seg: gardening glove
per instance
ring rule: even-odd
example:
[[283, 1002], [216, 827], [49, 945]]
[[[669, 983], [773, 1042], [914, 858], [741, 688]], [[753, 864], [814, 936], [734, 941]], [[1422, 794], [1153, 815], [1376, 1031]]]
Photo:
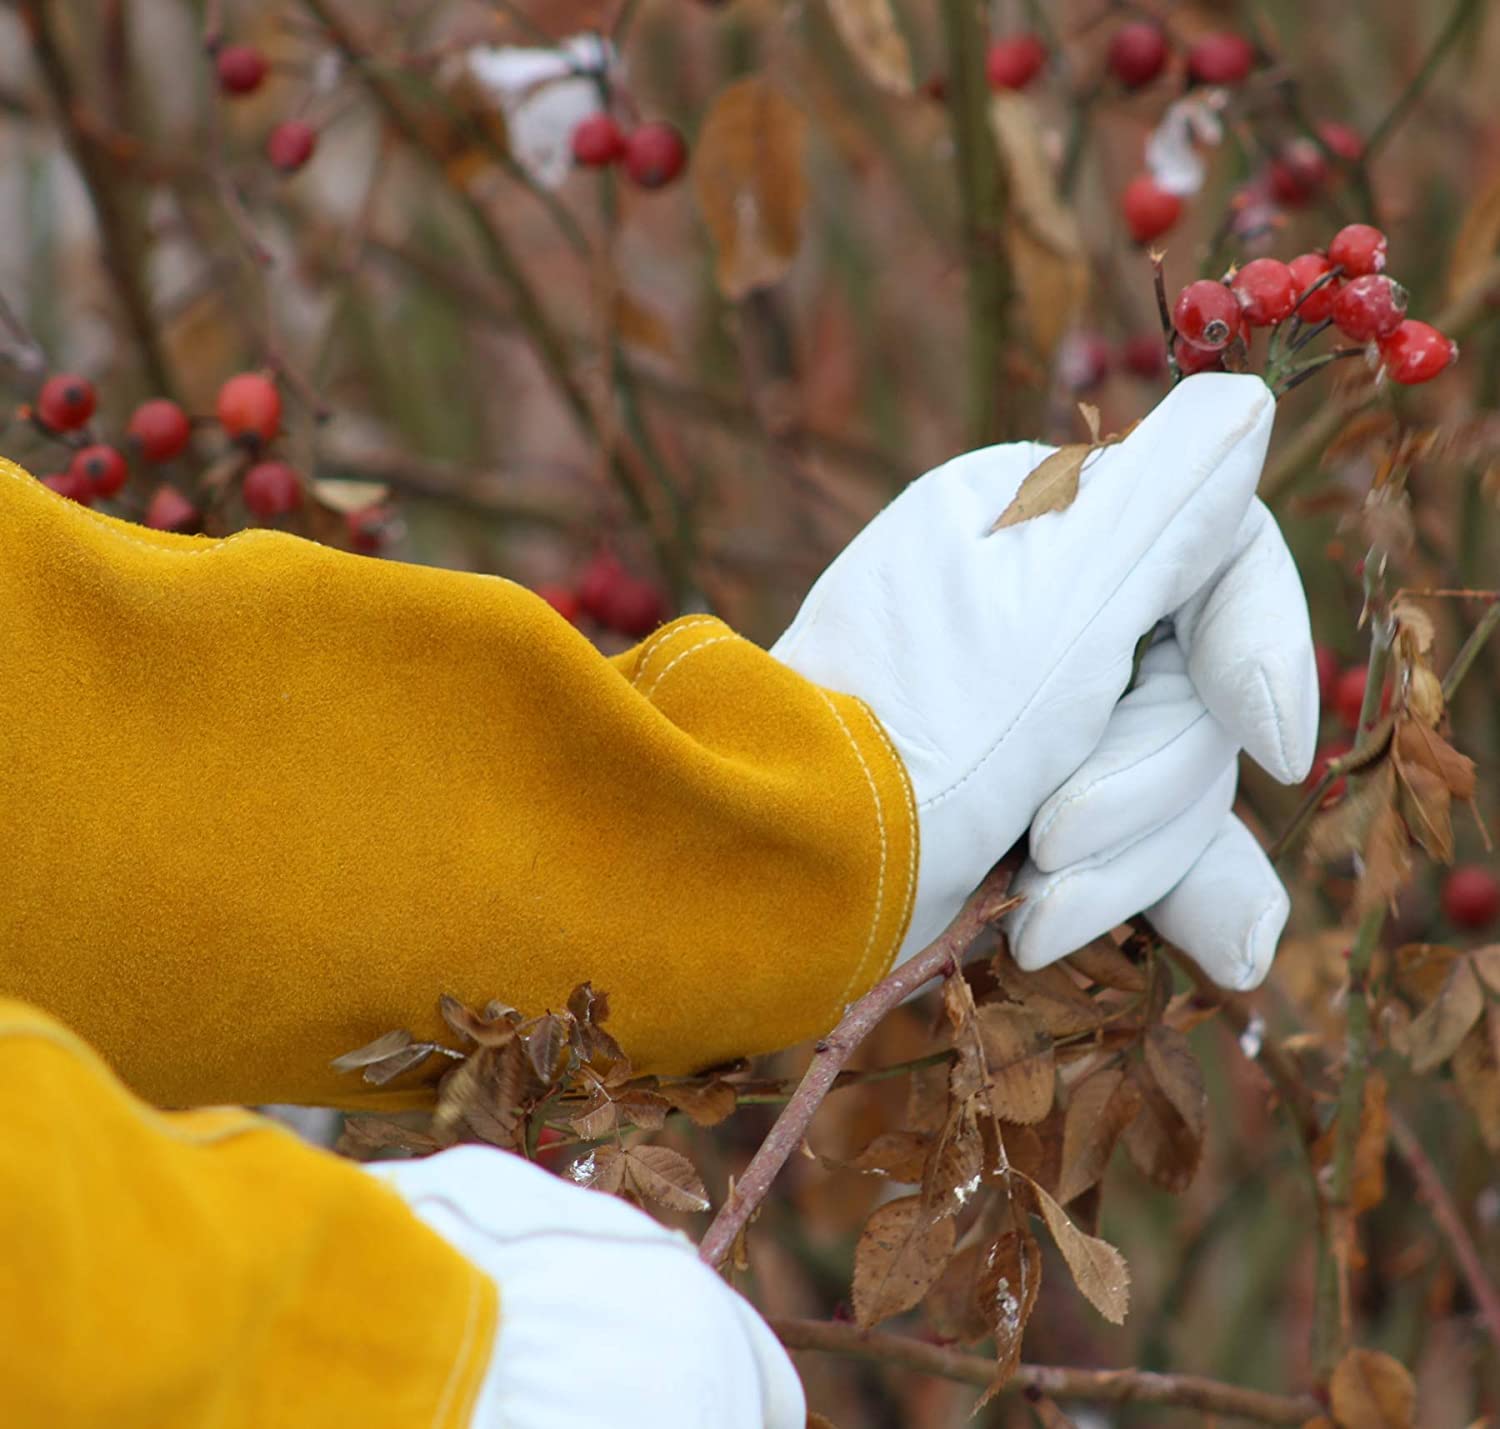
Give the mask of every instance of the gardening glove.
[[[1076, 498], [1067, 507], [991, 532], [1023, 481], [1053, 449], [1033, 443], [1006, 444], [958, 457], [913, 484], [833, 561], [772, 653], [817, 683], [861, 697], [880, 718], [909, 770], [917, 799], [921, 848], [915, 909], [901, 958], [935, 938], [990, 867], [1030, 827], [1030, 858], [1012, 889], [1026, 898], [1007, 920], [1011, 947], [1023, 968], [1044, 967], [1141, 910], [1224, 986], [1250, 987], [1264, 976], [1289, 908], [1285, 892], [1258, 845], [1231, 813], [1240, 748], [1283, 783], [1300, 782], [1310, 768], [1317, 726], [1317, 688], [1308, 614], [1294, 565], [1269, 513], [1254, 497], [1275, 414], [1270, 392], [1258, 377], [1206, 373], [1181, 382], [1125, 440], [1094, 453], [1084, 465]], [[1166, 622], [1128, 694], [1137, 641]]]
[[622, 1429], [803, 1429], [807, 1414], [801, 1383], [783, 1348], [751, 1305], [702, 1262], [690, 1240], [613, 1196], [567, 1183], [514, 1155], [469, 1145], [421, 1160], [383, 1163], [366, 1168], [396, 1190], [423, 1221], [491, 1277], [499, 1289], [502, 1323], [471, 1420], [474, 1429], [585, 1429], [606, 1424]]

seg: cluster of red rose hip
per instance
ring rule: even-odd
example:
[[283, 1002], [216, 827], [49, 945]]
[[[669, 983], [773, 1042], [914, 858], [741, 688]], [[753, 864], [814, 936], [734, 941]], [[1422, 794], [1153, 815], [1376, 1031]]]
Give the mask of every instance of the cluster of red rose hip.
[[[1358, 730], [1367, 682], [1367, 668], [1360, 664], [1344, 667], [1337, 654], [1327, 646], [1319, 646], [1315, 650], [1322, 708], [1343, 728], [1341, 733], [1324, 744], [1319, 750], [1306, 786], [1313, 789], [1322, 779], [1331, 762], [1352, 752], [1354, 734]], [[1457, 929], [1484, 930], [1500, 921], [1500, 880], [1491, 870], [1476, 863], [1454, 867], [1444, 878], [1439, 895], [1445, 916]], [[1326, 805], [1336, 803], [1346, 791], [1346, 780], [1340, 778], [1331, 785], [1323, 801]], [[1382, 713], [1389, 707], [1391, 695], [1389, 685], [1383, 692]]]
[[680, 176], [687, 159], [687, 144], [675, 126], [662, 121], [647, 122], [627, 130], [608, 112], [598, 112], [587, 117], [576, 126], [571, 137], [571, 149], [574, 160], [580, 167], [601, 169], [619, 165], [629, 179], [643, 189], [652, 190], [664, 187]]
[[[47, 378], [28, 416], [41, 431], [73, 448], [66, 469], [40, 478], [46, 486], [85, 506], [118, 497], [129, 479], [132, 460], [158, 467], [177, 459], [189, 446], [194, 420], [174, 401], [159, 397], [140, 404], [131, 415], [120, 445], [90, 440], [83, 434], [97, 408], [97, 392], [89, 379], [74, 373], [59, 373]], [[245, 372], [227, 379], [216, 396], [215, 421], [224, 434], [249, 455], [240, 488], [245, 508], [264, 521], [298, 510], [304, 501], [302, 476], [287, 462], [266, 457], [266, 450], [280, 432], [282, 400], [274, 382], [261, 373]], [[176, 486], [164, 481], [155, 487], [141, 520], [152, 529], [185, 532], [196, 530], [201, 522], [201, 510]], [[361, 549], [367, 547], [374, 522], [350, 520], [350, 542]]]
[[[258, 92], [271, 69], [265, 54], [257, 47], [246, 44], [230, 44], [216, 47], [213, 57], [219, 90], [228, 98], [239, 98]], [[316, 149], [318, 132], [310, 123], [294, 118], [281, 121], [269, 131], [264, 149], [271, 165], [284, 174], [294, 173], [307, 163]]]
[[631, 638], [640, 638], [655, 629], [668, 616], [665, 596], [655, 584], [631, 573], [613, 552], [600, 549], [587, 565], [575, 585], [545, 584], [538, 586], [536, 593], [564, 618], [579, 626], [586, 617], [609, 631]]
[[1324, 253], [1305, 253], [1285, 263], [1268, 256], [1254, 259], [1222, 281], [1200, 279], [1183, 288], [1172, 305], [1173, 359], [1182, 374], [1221, 369], [1226, 351], [1256, 328], [1278, 329], [1290, 319], [1295, 320], [1295, 332], [1271, 360], [1277, 369], [1266, 374], [1273, 386], [1300, 376], [1340, 354], [1331, 354], [1294, 367], [1285, 362], [1330, 325], [1348, 338], [1373, 350], [1390, 381], [1408, 385], [1430, 381], [1457, 358], [1457, 345], [1432, 325], [1406, 317], [1408, 297], [1404, 288], [1384, 272], [1388, 242], [1382, 231], [1366, 224], [1351, 224], [1338, 231]]

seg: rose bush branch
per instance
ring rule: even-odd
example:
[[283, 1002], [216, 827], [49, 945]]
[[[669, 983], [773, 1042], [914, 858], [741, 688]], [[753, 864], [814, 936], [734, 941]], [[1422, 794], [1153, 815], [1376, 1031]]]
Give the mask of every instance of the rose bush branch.
[[[1241, 1387], [1197, 1376], [1166, 1374], [1131, 1369], [1095, 1370], [1020, 1364], [1007, 1384], [1008, 1389], [1040, 1392], [1057, 1399], [1116, 1404], [1148, 1404], [1188, 1409], [1269, 1425], [1301, 1425], [1318, 1414], [1321, 1408], [1311, 1396], [1283, 1396]], [[992, 1359], [887, 1333], [861, 1330], [850, 1324], [790, 1319], [771, 1319], [771, 1328], [789, 1349], [827, 1353], [875, 1361], [986, 1388], [994, 1381], [995, 1367]]]
[[989, 875], [940, 937], [851, 1005], [835, 1029], [816, 1044], [813, 1059], [796, 1090], [718, 1212], [701, 1241], [700, 1257], [711, 1266], [720, 1265], [789, 1158], [798, 1149], [819, 1106], [834, 1086], [845, 1063], [869, 1033], [891, 1011], [936, 976], [953, 976], [968, 949], [994, 920], [1019, 901], [1005, 896], [1015, 869], [1004, 861]]

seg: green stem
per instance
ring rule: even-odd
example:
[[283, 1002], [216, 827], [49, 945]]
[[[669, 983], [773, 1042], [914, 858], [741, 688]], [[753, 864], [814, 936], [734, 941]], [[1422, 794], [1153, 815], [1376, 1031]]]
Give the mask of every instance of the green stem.
[[1416, 74], [1392, 107], [1375, 127], [1366, 142], [1359, 167], [1365, 172], [1377, 152], [1388, 142], [1395, 130], [1419, 99], [1450, 49], [1457, 40], [1466, 23], [1480, 8], [1482, 0], [1457, 0], [1448, 19]]
[[1450, 700], [1468, 673], [1486, 642], [1500, 624], [1500, 600], [1493, 601], [1454, 658], [1443, 680], [1442, 689], [1445, 700]]

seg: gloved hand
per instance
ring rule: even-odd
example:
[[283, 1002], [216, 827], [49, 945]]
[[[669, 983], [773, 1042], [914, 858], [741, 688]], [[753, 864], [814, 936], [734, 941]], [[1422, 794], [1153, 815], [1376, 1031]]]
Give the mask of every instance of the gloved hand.
[[[858, 536], [821, 577], [772, 653], [816, 683], [863, 698], [883, 723], [909, 770], [917, 800], [921, 845], [917, 901], [902, 957], [930, 943], [991, 866], [1030, 825], [1030, 858], [1013, 888], [1027, 899], [1009, 918], [1010, 945], [1023, 968], [1046, 966], [1140, 910], [1224, 986], [1251, 987], [1264, 977], [1289, 908], [1284, 889], [1252, 837], [1231, 813], [1239, 748], [1286, 784], [1306, 777], [1317, 733], [1317, 686], [1308, 615], [1296, 569], [1269, 512], [1253, 498], [1273, 425], [1274, 401], [1259, 377], [1204, 373], [1182, 383], [1123, 441], [1090, 456], [1070, 507], [990, 533], [1024, 479], [1053, 449], [1033, 443], [1006, 444], [960, 456], [914, 483]], [[1124, 699], [1137, 640], [1165, 620], [1171, 628], [1148, 652], [1137, 684]]]
[[478, 1146], [463, 1146], [421, 1160], [370, 1164], [366, 1169], [389, 1183], [428, 1225], [494, 1278], [499, 1288], [500, 1314], [495, 1350], [470, 1422], [474, 1429], [584, 1429], [604, 1424], [631, 1429], [803, 1429], [807, 1413], [801, 1383], [784, 1350], [755, 1310], [700, 1260], [692, 1243], [612, 1196], [568, 1184], [516, 1156]]

